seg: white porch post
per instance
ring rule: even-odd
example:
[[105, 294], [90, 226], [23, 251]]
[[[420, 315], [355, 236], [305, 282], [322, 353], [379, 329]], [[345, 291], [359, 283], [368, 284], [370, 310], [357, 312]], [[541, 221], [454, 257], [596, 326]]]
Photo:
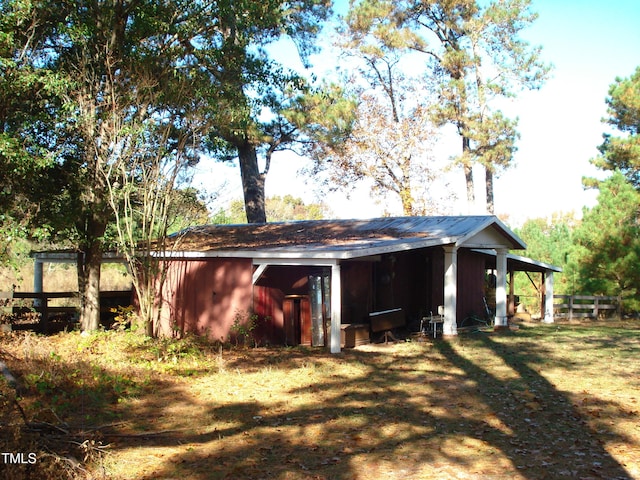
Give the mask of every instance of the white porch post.
[[340, 264], [337, 262], [331, 266], [331, 316], [330, 339], [330, 353], [340, 353], [341, 349], [341, 273]]
[[[34, 289], [34, 293], [43, 293], [43, 262], [37, 259], [34, 259], [34, 282], [33, 287]], [[42, 302], [40, 298], [34, 298], [34, 307], [42, 307]]]
[[444, 246], [444, 312], [443, 335], [457, 335], [457, 247], [453, 246]]
[[495, 326], [498, 327], [507, 327], [507, 290], [506, 286], [507, 272], [507, 249], [496, 249], [496, 299]]
[[554, 323], [553, 297], [554, 293], [554, 277], [552, 271], [545, 272], [545, 299], [543, 319], [543, 323]]

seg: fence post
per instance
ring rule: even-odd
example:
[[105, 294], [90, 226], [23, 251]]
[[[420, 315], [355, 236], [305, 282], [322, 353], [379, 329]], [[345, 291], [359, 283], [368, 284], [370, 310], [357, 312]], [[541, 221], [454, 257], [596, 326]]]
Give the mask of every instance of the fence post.
[[622, 317], [622, 297], [623, 296], [619, 295], [617, 297], [617, 303], [616, 312], [618, 319], [621, 319]]
[[[43, 262], [36, 260], [34, 262], [34, 293], [39, 294], [43, 293]], [[34, 297], [34, 301], [33, 305], [36, 309], [43, 306], [41, 305], [42, 299], [39, 297]]]
[[37, 297], [40, 301], [41, 323], [41, 327], [42, 333], [49, 333], [49, 320], [48, 301], [49, 301], [48, 297], [44, 292], [40, 292]]
[[573, 316], [573, 308], [574, 300], [574, 296], [572, 293], [569, 298], [569, 320], [572, 320]]

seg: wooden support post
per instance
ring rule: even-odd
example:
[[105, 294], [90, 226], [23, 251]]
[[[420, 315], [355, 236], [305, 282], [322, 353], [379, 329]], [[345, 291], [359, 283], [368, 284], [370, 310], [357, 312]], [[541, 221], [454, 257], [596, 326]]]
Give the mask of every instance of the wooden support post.
[[544, 287], [546, 295], [544, 305], [543, 315], [543, 319], [544, 323], [554, 323], [554, 277], [552, 271], [548, 271], [545, 276], [545, 287]]
[[495, 327], [500, 328], [507, 327], [507, 296], [506, 287], [507, 265], [507, 249], [497, 249], [496, 254], [496, 300]]
[[336, 262], [335, 264], [331, 266], [331, 311], [330, 344], [330, 353], [340, 353], [341, 349], [341, 273], [340, 264]]
[[453, 246], [444, 246], [445, 253], [444, 258], [444, 313], [443, 336], [448, 336], [457, 335], [457, 247]]
[[514, 272], [513, 270], [509, 272], [509, 287], [508, 302], [508, 306], [507, 315], [512, 316], [516, 314], [515, 290], [514, 279]]

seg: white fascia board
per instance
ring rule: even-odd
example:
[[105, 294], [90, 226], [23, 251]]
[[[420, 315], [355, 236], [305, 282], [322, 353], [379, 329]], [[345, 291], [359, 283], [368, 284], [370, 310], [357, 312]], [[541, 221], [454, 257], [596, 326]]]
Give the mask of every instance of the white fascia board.
[[512, 254], [508, 254], [507, 257], [508, 258], [525, 263], [528, 263], [545, 269], [551, 271], [560, 273], [564, 270], [561, 267], [550, 264], [532, 259], [527, 257]]
[[405, 239], [399, 242], [390, 241], [383, 245], [371, 247], [363, 249], [353, 249], [345, 252], [341, 259], [354, 259], [385, 254], [397, 253], [448, 244], [455, 243], [455, 239], [449, 238], [431, 238], [427, 239], [421, 238], [409, 240]]
[[512, 229], [507, 226], [496, 216], [494, 219], [496, 224], [506, 233], [518, 244], [520, 245], [520, 249], [526, 249], [527, 247], [526, 243], [516, 234], [512, 230]]
[[285, 252], [261, 251], [248, 250], [226, 250], [222, 251], [182, 251], [155, 253], [154, 255], [162, 258], [171, 259], [192, 259], [194, 260], [212, 258], [244, 258], [253, 259], [255, 264], [279, 262], [286, 261], [311, 264], [318, 264], [318, 260], [327, 265], [335, 264], [340, 257], [333, 255], [329, 255], [324, 252], [309, 255], [305, 252], [297, 252], [293, 251]]
[[335, 247], [328, 247], [324, 249], [318, 246], [318, 251], [313, 251], [313, 248], [305, 249], [277, 250], [242, 250], [198, 251], [175, 251], [154, 254], [158, 256], [171, 259], [237, 258], [252, 258], [255, 264], [267, 263], [271, 264], [306, 265], [334, 265], [339, 261], [374, 256], [382, 254], [400, 252], [455, 243], [457, 238], [418, 238], [409, 240], [405, 239], [398, 242], [388, 241], [381, 245], [361, 248]]
[[472, 238], [486, 228], [492, 221], [490, 217], [486, 217], [488, 218], [478, 224], [478, 226], [463, 236], [458, 237], [454, 243], [455, 247], [461, 247], [468, 239]]
[[304, 258], [282, 257], [277, 257], [267, 258], [269, 257], [258, 258], [254, 257], [253, 262], [254, 266], [261, 266], [263, 265], [272, 266], [332, 266], [339, 263], [339, 259], [320, 259]]
[[[510, 253], [507, 253], [507, 259], [512, 260], [539, 267], [546, 270], [555, 272], [559, 273], [563, 271], [561, 267], [550, 264], [532, 259], [528, 257], [521, 256]], [[495, 256], [497, 255], [495, 249], [487, 248], [474, 248], [473, 251], [486, 255]]]

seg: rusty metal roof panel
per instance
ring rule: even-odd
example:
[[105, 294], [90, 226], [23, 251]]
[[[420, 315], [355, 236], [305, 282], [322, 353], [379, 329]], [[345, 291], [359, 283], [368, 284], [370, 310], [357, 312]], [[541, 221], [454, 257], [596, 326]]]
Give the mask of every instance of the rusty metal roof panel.
[[257, 257], [280, 256], [294, 256], [300, 258], [351, 258], [395, 251], [399, 251], [438, 245], [457, 244], [485, 229], [492, 228], [501, 234], [510, 248], [524, 248], [524, 243], [494, 216], [432, 216], [428, 217], [388, 217], [371, 219], [298, 221], [260, 224], [226, 225], [211, 225], [191, 227], [173, 236], [175, 243], [173, 251], [192, 252], [201, 256], [246, 256]]

